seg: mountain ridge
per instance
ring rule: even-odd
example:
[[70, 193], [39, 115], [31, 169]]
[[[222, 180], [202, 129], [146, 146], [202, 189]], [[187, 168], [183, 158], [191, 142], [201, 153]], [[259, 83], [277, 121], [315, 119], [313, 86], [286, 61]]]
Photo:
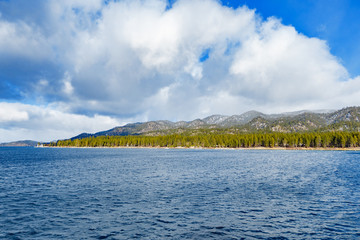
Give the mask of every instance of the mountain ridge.
[[5, 143], [0, 143], [0, 147], [33, 147], [37, 146], [38, 142], [30, 140], [22, 140], [20, 141], [7, 142]]
[[70, 139], [79, 139], [88, 137], [107, 136], [149, 135], [164, 135], [174, 133], [181, 133], [192, 130], [207, 129], [219, 129], [219, 131], [225, 130], [231, 133], [264, 131], [269, 132], [295, 132], [318, 131], [360, 131], [360, 107], [355, 106], [353, 107], [348, 107], [338, 110], [328, 110], [310, 111], [306, 110], [276, 114], [266, 114], [256, 111], [249, 111], [239, 115], [233, 115], [229, 116], [223, 115], [212, 115], [201, 119], [197, 119], [190, 121], [182, 121], [174, 122], [165, 120], [131, 123], [122, 126], [118, 126], [111, 129], [94, 133], [82, 133]]

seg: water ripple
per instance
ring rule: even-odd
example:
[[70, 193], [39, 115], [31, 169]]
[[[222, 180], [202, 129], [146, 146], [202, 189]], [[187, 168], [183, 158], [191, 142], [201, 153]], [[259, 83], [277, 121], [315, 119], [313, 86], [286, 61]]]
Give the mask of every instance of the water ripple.
[[349, 152], [313, 151], [241, 151], [158, 149], [62, 149], [0, 148], [0, 239], [181, 239], [360, 239], [360, 155]]

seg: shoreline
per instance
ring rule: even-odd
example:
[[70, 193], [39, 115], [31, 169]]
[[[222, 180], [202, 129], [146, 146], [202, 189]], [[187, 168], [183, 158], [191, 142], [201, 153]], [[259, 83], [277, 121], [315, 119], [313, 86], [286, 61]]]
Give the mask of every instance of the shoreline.
[[160, 146], [155, 147], [147, 146], [149, 147], [139, 146], [118, 146], [110, 147], [106, 146], [96, 147], [87, 147], [65, 146], [35, 146], [38, 148], [68, 148], [91, 149], [187, 149], [210, 150], [263, 150], [285, 150], [302, 151], [356, 151], [360, 151], [360, 147], [338, 148], [331, 148], [329, 147], [325, 148], [321, 147], [317, 148], [311, 147], [308, 148], [304, 147], [250, 147], [246, 148], [242, 147], [238, 148], [215, 147], [158, 147]]

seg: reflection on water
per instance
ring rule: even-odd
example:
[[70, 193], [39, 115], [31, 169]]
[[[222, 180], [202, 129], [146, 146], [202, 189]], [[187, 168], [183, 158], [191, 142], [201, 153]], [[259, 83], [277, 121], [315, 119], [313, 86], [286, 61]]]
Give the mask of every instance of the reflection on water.
[[319, 239], [327, 238], [352, 239], [360, 238], [360, 166], [360, 156], [357, 152], [323, 151], [218, 150], [165, 149], [76, 149], [0, 148], [0, 238], [9, 239], [127, 239], [131, 238], [150, 239]]

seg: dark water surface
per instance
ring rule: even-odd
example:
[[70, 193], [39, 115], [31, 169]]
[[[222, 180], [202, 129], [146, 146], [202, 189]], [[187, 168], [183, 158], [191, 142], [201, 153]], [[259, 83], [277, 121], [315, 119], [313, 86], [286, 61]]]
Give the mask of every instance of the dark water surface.
[[0, 239], [204, 239], [360, 239], [360, 152], [324, 151], [215, 150], [167, 149], [83, 149], [29, 148], [0, 148]]

